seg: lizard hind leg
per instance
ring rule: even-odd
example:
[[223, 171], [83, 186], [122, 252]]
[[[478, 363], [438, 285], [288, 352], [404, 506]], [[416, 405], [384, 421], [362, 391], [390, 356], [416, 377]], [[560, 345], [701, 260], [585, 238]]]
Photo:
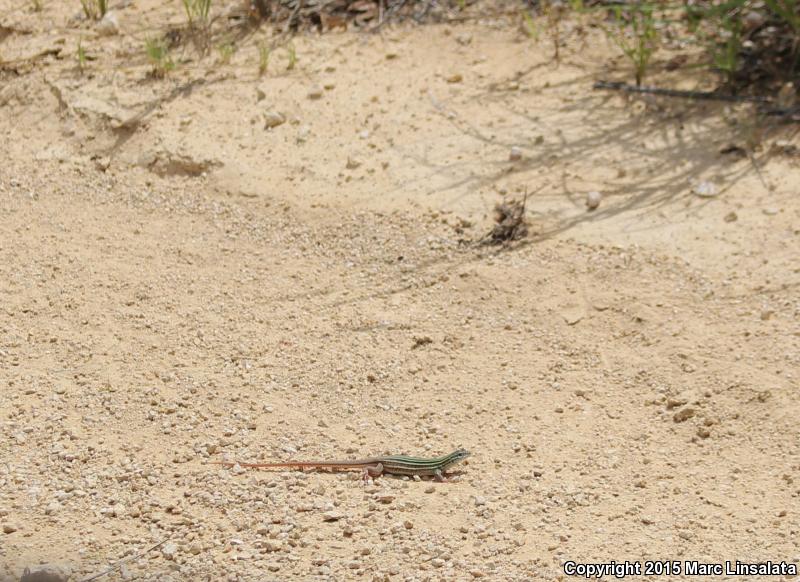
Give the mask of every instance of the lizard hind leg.
[[380, 462], [374, 465], [367, 465], [363, 467], [362, 474], [362, 478], [366, 483], [370, 477], [374, 479], [382, 475], [384, 471], [383, 464]]

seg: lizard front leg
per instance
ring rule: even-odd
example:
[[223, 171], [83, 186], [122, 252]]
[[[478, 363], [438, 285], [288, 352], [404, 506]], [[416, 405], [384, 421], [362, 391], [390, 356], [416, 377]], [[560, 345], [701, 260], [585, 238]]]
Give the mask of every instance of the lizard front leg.
[[365, 465], [362, 470], [362, 478], [366, 483], [371, 476], [373, 479], [378, 477], [382, 475], [384, 471], [384, 466], [380, 462], [374, 465]]

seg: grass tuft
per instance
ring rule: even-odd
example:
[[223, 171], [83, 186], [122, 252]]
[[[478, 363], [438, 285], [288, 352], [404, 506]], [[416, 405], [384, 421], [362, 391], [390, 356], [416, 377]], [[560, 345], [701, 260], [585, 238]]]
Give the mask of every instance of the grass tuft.
[[259, 52], [259, 76], [262, 76], [266, 74], [268, 70], [269, 61], [271, 50], [269, 45], [265, 42], [260, 43], [258, 48]]
[[289, 42], [287, 46], [288, 56], [287, 71], [294, 69], [297, 63], [297, 56], [296, 49], [293, 43]]
[[644, 2], [638, 2], [624, 6], [614, 6], [615, 27], [610, 30], [606, 28], [606, 33], [620, 48], [633, 65], [636, 85], [641, 86], [649, 64], [658, 44], [659, 37], [654, 16], [654, 8], [652, 4]]
[[86, 18], [92, 20], [98, 20], [105, 16], [108, 8], [108, 0], [81, 0], [81, 4]]
[[151, 73], [154, 78], [163, 78], [171, 71], [175, 68], [174, 62], [170, 56], [169, 51], [163, 40], [146, 39], [145, 44], [145, 50], [148, 60], [152, 67]]
[[223, 43], [217, 47], [219, 55], [219, 63], [223, 65], [229, 65], [236, 50], [236, 46], [231, 43]]
[[208, 24], [211, 4], [211, 0], [182, 0], [189, 24], [190, 28], [194, 28], [196, 26], [200, 26], [206, 28]]
[[76, 56], [78, 65], [78, 69], [81, 74], [84, 72], [87, 60], [87, 55], [85, 50], [82, 44], [82, 38], [79, 38], [77, 43]]

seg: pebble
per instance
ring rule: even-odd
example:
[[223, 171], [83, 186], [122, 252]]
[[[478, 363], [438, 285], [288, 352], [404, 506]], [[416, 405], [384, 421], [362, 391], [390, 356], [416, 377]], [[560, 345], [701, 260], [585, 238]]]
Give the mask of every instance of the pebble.
[[681, 407], [686, 404], [690, 401], [691, 395], [687, 392], [683, 392], [677, 395], [667, 397], [666, 402], [666, 406], [668, 410]]
[[759, 12], [751, 10], [745, 13], [743, 20], [746, 30], [750, 31], [763, 25], [766, 17]]
[[680, 410], [673, 415], [674, 422], [679, 423], [683, 422], [694, 416], [695, 412], [693, 408], [689, 407]]
[[589, 210], [593, 210], [599, 207], [602, 200], [602, 194], [598, 191], [589, 191], [586, 196], [586, 205]]
[[101, 515], [109, 517], [122, 517], [125, 513], [125, 505], [115, 505], [113, 506], [104, 508], [100, 510]]
[[738, 220], [738, 216], [736, 212], [732, 211], [731, 211], [724, 216], [724, 220], [727, 224], [728, 223], [734, 222]]
[[780, 211], [778, 208], [774, 207], [767, 207], [762, 210], [763, 214], [770, 216], [777, 215]]
[[313, 85], [309, 90], [307, 95], [309, 99], [316, 100], [320, 99], [323, 96], [324, 92], [323, 88], [319, 85]]
[[361, 166], [361, 162], [355, 159], [348, 157], [346, 165], [346, 169], [351, 170], [352, 170], [356, 169]]
[[463, 46], [467, 46], [467, 45], [471, 44], [473, 38], [471, 34], [465, 33], [455, 36], [456, 43], [457, 42]]
[[96, 27], [98, 33], [102, 36], [111, 36], [119, 33], [119, 23], [116, 14], [112, 11], [108, 11], [98, 23]]
[[717, 186], [716, 188], [715, 184], [709, 181], [702, 181], [696, 185], [693, 189], [693, 193], [698, 196], [704, 198], [710, 198], [715, 197], [718, 193]]
[[15, 532], [18, 531], [18, 527], [16, 525], [7, 523], [5, 525], [4, 523], [2, 529], [4, 534], [10, 534]]
[[281, 125], [286, 122], [286, 117], [282, 113], [275, 111], [267, 111], [264, 115], [264, 120], [265, 128], [270, 129]]
[[336, 511], [328, 511], [323, 514], [323, 520], [326, 522], [330, 522], [337, 521], [343, 518], [345, 516], [341, 513]]
[[474, 500], [474, 504], [478, 507], [486, 505], [487, 502], [485, 497], [481, 496], [476, 496]]
[[72, 574], [71, 569], [67, 567], [51, 564], [40, 564], [26, 569], [20, 579], [20, 582], [67, 582], [70, 578]]
[[522, 150], [517, 146], [512, 146], [509, 152], [509, 161], [513, 162], [518, 161], [522, 159]]
[[268, 552], [278, 552], [282, 550], [283, 546], [281, 542], [277, 540], [266, 540], [263, 545], [264, 550]]
[[463, 76], [459, 73], [454, 73], [446, 78], [446, 81], [451, 84], [459, 83], [463, 80]]
[[168, 542], [162, 546], [161, 552], [164, 557], [168, 560], [173, 560], [177, 554], [178, 548], [176, 544], [172, 542]]
[[[303, 143], [307, 141], [309, 137], [311, 132], [311, 128], [307, 125], [303, 125], [298, 128], [297, 135], [296, 139], [297, 143]], [[271, 406], [268, 412], [272, 412]]]

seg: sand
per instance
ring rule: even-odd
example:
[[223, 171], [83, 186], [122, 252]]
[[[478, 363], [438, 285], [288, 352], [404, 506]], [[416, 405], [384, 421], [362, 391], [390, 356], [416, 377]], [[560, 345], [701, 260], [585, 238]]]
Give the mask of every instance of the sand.
[[[0, 43], [0, 311], [0, 573], [12, 579], [42, 561], [68, 568], [76, 581], [131, 557], [105, 580], [565, 580], [564, 563], [663, 560], [798, 562], [800, 316], [800, 175], [791, 127], [756, 130], [748, 106], [640, 98], [591, 89], [597, 78], [631, 79], [630, 69], [599, 30], [565, 22], [558, 63], [546, 30], [537, 41], [524, 34], [513, 15], [422, 26], [389, 24], [378, 34], [339, 30], [295, 37], [296, 65], [288, 71], [289, 50], [275, 47], [265, 76], [258, 73], [258, 44], [274, 38], [268, 26], [238, 41], [232, 56], [215, 48], [204, 58], [190, 44], [172, 51], [177, 66], [162, 79], [151, 78], [143, 42], [184, 21], [179, 4], [141, 0], [115, 10], [120, 32], [101, 37], [94, 24], [74, 19], [79, 4], [46, 2], [41, 12], [2, 0]], [[387, 454], [440, 455], [462, 446], [473, 452], [449, 484], [385, 477], [364, 485], [357, 474], [231, 469], [208, 464], [212, 460], [341, 459]], [[526, 195], [528, 236], [508, 245], [482, 245], [496, 204]], [[653, 82], [693, 88], [701, 74], [653, 68]], [[79, 38], [87, 57], [81, 72], [76, 55]], [[752, 154], [719, 153], [732, 143]]]

